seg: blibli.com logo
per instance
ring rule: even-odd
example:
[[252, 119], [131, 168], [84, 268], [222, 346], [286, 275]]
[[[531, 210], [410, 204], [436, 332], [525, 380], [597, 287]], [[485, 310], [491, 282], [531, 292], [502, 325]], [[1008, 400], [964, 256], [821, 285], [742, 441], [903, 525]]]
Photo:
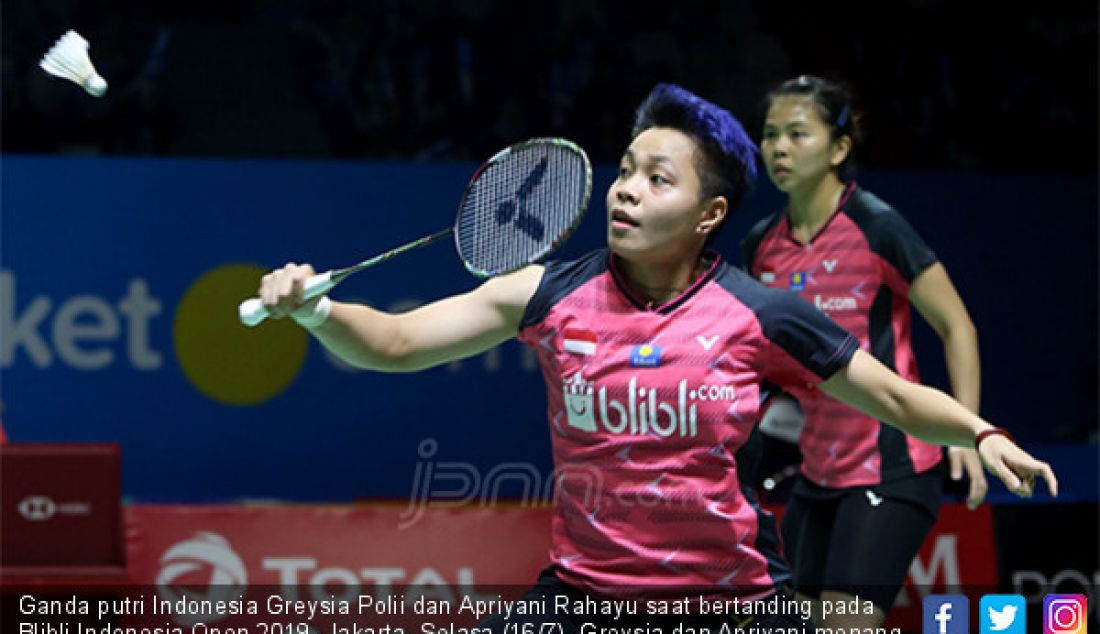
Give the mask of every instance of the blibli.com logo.
[[692, 437], [697, 436], [697, 401], [736, 401], [736, 390], [731, 386], [702, 385], [696, 388], [689, 387], [687, 379], [682, 379], [677, 386], [675, 403], [658, 400], [656, 389], [639, 386], [637, 376], [630, 379], [624, 400], [616, 400], [608, 397], [608, 388], [604, 386], [597, 389], [578, 372], [563, 382], [563, 392], [568, 424], [572, 428], [594, 433], [601, 427], [609, 433], [619, 435], [646, 435]]
[[1026, 601], [1022, 595], [986, 595], [981, 598], [979, 609], [980, 634], [1026, 634]]
[[965, 595], [955, 594], [948, 595], [928, 595], [923, 599], [922, 622], [922, 634], [969, 634], [969, 600]]
[[1044, 634], [1087, 634], [1086, 618], [1087, 612], [1087, 598], [1080, 594], [1051, 594], [1044, 597], [1043, 606], [1043, 612]]
[[823, 312], [839, 312], [857, 310], [859, 306], [855, 297], [847, 296], [824, 296], [818, 294], [814, 296], [814, 304], [817, 309]]

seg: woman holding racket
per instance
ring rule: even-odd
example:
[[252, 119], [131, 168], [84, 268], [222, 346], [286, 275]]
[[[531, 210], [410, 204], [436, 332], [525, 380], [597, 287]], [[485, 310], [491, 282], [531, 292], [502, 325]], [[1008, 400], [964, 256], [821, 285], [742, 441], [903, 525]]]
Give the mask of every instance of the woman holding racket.
[[[859, 348], [857, 340], [796, 295], [763, 287], [704, 246], [739, 205], [755, 176], [755, 147], [731, 114], [675, 86], [659, 85], [638, 108], [632, 141], [621, 159], [618, 177], [607, 191], [608, 247], [574, 261], [534, 265], [490, 280], [474, 290], [399, 315], [322, 299], [303, 300], [303, 287], [313, 268], [291, 264], [264, 277], [259, 294], [273, 317], [291, 315], [332, 351], [359, 367], [393, 372], [417, 370], [482, 352], [514, 336], [537, 351], [545, 383], [557, 481], [552, 528], [551, 564], [528, 596], [556, 606], [557, 597], [704, 597], [708, 600], [766, 600], [782, 592], [782, 563], [768, 556], [779, 542], [774, 522], [740, 489], [735, 455], [757, 421], [763, 382], [794, 388], [812, 386], [935, 443], [979, 447], [985, 463], [1019, 495], [1031, 495], [1036, 474], [1045, 478], [1053, 493], [1057, 485], [1050, 467], [1023, 452], [1005, 435], [940, 392], [906, 382]], [[689, 623], [813, 629], [797, 609], [765, 614], [738, 612], [725, 602], [722, 615], [686, 619]], [[530, 623], [559, 623], [562, 632], [580, 632], [582, 623], [600, 623], [604, 617], [551, 611], [549, 615], [530, 617]], [[504, 631], [505, 620], [498, 616], [486, 623], [494, 631]], [[637, 622], [655, 624], [660, 618], [639, 613]]]
[[[861, 348], [911, 382], [920, 382], [910, 340], [910, 304], [914, 305], [942, 339], [955, 398], [971, 412], [978, 411], [980, 371], [976, 330], [943, 265], [903, 218], [887, 204], [841, 175], [849, 166], [854, 143], [860, 138], [859, 119], [847, 90], [832, 82], [806, 76], [784, 82], [769, 95], [761, 149], [769, 176], [777, 188], [788, 195], [788, 208], [760, 221], [742, 242], [747, 270], [766, 285], [795, 290], [860, 340]], [[831, 397], [827, 390], [797, 390], [805, 424], [799, 442], [804, 461], [783, 521], [784, 545], [799, 594], [825, 601], [846, 601], [856, 595], [875, 604], [874, 614], [834, 615], [825, 622], [815, 610], [815, 620], [824, 627], [879, 627], [898, 594], [913, 558], [936, 520], [942, 492], [943, 466], [940, 447], [909, 435]], [[965, 467], [970, 479], [969, 507], [977, 508], [988, 488], [975, 450], [954, 446], [948, 450], [952, 478], [958, 480]]]

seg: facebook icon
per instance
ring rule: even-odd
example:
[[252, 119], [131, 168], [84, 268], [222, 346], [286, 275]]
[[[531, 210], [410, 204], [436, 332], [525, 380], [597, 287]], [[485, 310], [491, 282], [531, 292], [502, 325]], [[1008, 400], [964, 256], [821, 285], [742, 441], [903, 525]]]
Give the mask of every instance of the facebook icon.
[[969, 634], [969, 601], [965, 595], [956, 594], [948, 595], [927, 595], [923, 601], [923, 634]]

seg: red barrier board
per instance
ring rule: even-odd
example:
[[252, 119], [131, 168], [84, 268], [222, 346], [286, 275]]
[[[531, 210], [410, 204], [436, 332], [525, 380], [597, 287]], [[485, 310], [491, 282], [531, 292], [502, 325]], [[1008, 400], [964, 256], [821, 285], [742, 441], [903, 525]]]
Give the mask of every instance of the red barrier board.
[[[129, 574], [136, 583], [156, 586], [158, 595], [165, 599], [226, 597], [247, 586], [259, 586], [288, 598], [315, 599], [369, 595], [381, 600], [393, 592], [426, 592], [439, 598], [456, 597], [488, 585], [530, 586], [548, 561], [550, 509], [500, 505], [490, 508], [427, 509], [418, 515], [400, 504], [360, 506], [132, 506], [127, 509]], [[886, 626], [920, 632], [921, 600], [927, 593], [970, 592], [972, 603], [998, 584], [990, 508], [971, 511], [959, 504], [944, 505], [939, 521], [910, 568], [909, 577]]]
[[120, 447], [115, 443], [11, 443], [0, 446], [0, 523], [4, 531], [0, 543], [0, 560], [5, 576], [39, 574], [65, 574], [79, 568], [115, 567], [119, 573], [124, 565], [120, 505]]
[[342, 506], [170, 506], [138, 505], [127, 508], [127, 538], [130, 576], [136, 583], [176, 584], [209, 582], [211, 578], [232, 583], [288, 586], [333, 584], [355, 586], [367, 592], [373, 587], [415, 584], [533, 584], [539, 570], [548, 563], [550, 512], [547, 508], [532, 509], [499, 505], [491, 509], [431, 509], [414, 518], [402, 505]]

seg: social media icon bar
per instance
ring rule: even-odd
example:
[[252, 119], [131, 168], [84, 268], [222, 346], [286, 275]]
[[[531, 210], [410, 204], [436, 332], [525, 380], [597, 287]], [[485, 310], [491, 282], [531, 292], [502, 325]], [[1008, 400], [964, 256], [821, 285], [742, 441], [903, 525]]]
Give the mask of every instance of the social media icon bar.
[[948, 594], [944, 595], [927, 595], [923, 601], [923, 609], [922, 630], [923, 634], [969, 634], [970, 617], [969, 612], [969, 600], [965, 595], [957, 594]]
[[1044, 634], [1087, 634], [1087, 625], [1086, 620], [1088, 612], [1086, 596], [1079, 594], [1052, 594], [1044, 596], [1043, 607]]
[[1014, 594], [1000, 594], [996, 595], [985, 595], [980, 599], [979, 614], [980, 634], [1026, 634], [1026, 600], [1022, 595]]

